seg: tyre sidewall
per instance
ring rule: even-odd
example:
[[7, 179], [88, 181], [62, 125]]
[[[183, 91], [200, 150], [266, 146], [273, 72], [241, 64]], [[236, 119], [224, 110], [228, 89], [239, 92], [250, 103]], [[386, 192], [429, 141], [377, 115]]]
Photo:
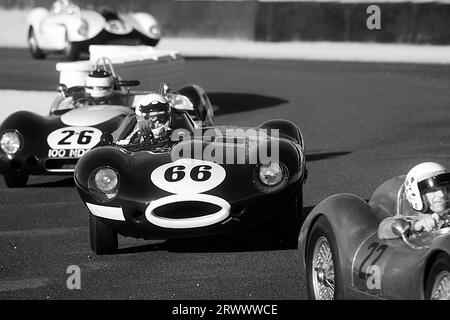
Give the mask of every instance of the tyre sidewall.
[[447, 271], [450, 272], [450, 258], [447, 254], [443, 253], [438, 255], [432, 266], [428, 275], [426, 284], [425, 293], [425, 298], [426, 300], [430, 300], [434, 283], [438, 274], [443, 271]]

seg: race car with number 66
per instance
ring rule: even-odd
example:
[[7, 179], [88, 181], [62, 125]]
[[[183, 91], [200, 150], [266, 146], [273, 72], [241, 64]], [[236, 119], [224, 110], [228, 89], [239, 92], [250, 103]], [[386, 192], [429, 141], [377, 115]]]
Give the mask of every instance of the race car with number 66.
[[[196, 130], [194, 123], [186, 111], [172, 110], [170, 124], [173, 133], [167, 138], [124, 145], [120, 143], [122, 133], [104, 139], [108, 144], [93, 149], [82, 157], [76, 165], [74, 176], [76, 185], [81, 198], [89, 211], [91, 247], [96, 254], [114, 253], [118, 248], [118, 235], [155, 240], [162, 240], [242, 233], [252, 230], [256, 239], [270, 240], [271, 245], [283, 248], [295, 248], [303, 216], [303, 184], [306, 178], [304, 143], [300, 130], [291, 122], [283, 120], [270, 120], [254, 128], [230, 127], [226, 126], [206, 127]], [[270, 148], [270, 158], [261, 158], [265, 149]], [[271, 132], [280, 132], [276, 136]]]

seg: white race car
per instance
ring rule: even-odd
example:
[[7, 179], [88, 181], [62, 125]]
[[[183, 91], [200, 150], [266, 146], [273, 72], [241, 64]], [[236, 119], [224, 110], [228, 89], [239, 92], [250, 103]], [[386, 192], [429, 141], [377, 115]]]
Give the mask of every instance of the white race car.
[[160, 41], [161, 31], [157, 21], [152, 15], [143, 12], [131, 13], [119, 13], [110, 8], [105, 7], [96, 11], [90, 10], [83, 10], [78, 6], [66, 0], [57, 0], [49, 10], [41, 7], [32, 9], [27, 18], [26, 31], [31, 55], [37, 59], [43, 59], [49, 53], [63, 53], [71, 60], [76, 60], [81, 52], [88, 52], [89, 45], [94, 44], [146, 45], [155, 46]]

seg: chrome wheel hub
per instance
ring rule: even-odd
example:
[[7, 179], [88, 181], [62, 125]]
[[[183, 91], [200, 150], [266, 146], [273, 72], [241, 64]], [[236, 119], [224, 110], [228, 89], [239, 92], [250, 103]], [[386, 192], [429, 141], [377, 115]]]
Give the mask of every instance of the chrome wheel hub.
[[322, 236], [316, 242], [314, 249], [312, 265], [312, 282], [315, 298], [318, 300], [333, 300], [335, 292], [335, 285], [334, 266], [332, 253], [331, 248], [327, 239]]

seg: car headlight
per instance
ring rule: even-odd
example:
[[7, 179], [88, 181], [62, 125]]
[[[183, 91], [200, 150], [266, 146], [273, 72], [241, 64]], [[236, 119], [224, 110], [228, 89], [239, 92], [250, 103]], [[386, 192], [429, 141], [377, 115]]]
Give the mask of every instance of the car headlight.
[[109, 167], [102, 167], [93, 171], [90, 176], [88, 182], [88, 188], [91, 193], [98, 201], [103, 202], [107, 202], [113, 200], [117, 196], [119, 188], [119, 176], [117, 172], [113, 169]]
[[280, 162], [276, 161], [272, 161], [266, 164], [262, 164], [258, 165], [255, 169], [255, 177], [254, 182], [255, 186], [259, 191], [266, 192], [274, 192], [279, 190], [283, 188], [288, 178], [288, 171], [284, 164]]
[[13, 155], [19, 151], [21, 147], [22, 143], [22, 139], [20, 133], [16, 131], [10, 131], [3, 133], [3, 134], [0, 139], [0, 146], [3, 151], [4, 152], [9, 155]]
[[149, 32], [153, 35], [155, 36], [159, 36], [161, 35], [161, 31], [158, 25], [153, 25], [149, 28]]
[[79, 35], [83, 36], [84, 37], [88, 35], [89, 28], [88, 23], [84, 20], [82, 20], [79, 27], [77, 31], [78, 31]]

